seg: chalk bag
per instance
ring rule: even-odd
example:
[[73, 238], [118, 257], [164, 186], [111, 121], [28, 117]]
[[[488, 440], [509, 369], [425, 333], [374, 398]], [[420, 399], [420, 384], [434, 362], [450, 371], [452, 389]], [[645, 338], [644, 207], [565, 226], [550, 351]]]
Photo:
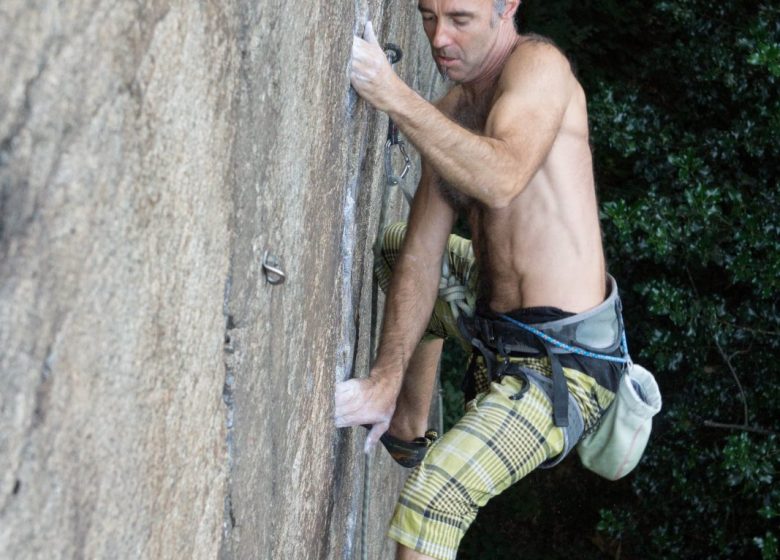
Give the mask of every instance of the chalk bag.
[[614, 400], [602, 418], [601, 422], [594, 432], [584, 437], [577, 446], [577, 451], [583, 465], [588, 469], [609, 480], [617, 480], [628, 474], [635, 468], [642, 456], [647, 444], [652, 427], [652, 417], [661, 410], [661, 395], [655, 379], [651, 373], [639, 365], [632, 364], [621, 380]]

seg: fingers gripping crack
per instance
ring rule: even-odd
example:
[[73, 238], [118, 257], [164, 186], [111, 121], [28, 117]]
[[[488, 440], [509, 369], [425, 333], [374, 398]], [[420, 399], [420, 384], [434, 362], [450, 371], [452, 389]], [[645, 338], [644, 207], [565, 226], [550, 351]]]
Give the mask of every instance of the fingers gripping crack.
[[335, 424], [337, 428], [357, 426], [371, 426], [365, 442], [364, 451], [369, 454], [381, 437], [388, 429], [395, 410], [395, 405], [398, 393], [391, 385], [379, 379], [370, 377], [362, 379], [351, 379], [337, 384], [335, 394]]

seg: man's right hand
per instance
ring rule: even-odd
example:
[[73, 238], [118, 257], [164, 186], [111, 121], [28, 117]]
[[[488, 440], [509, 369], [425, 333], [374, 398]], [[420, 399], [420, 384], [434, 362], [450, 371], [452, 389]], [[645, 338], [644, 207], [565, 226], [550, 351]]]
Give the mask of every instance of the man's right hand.
[[394, 383], [385, 377], [379, 376], [373, 372], [368, 378], [352, 379], [337, 383], [335, 393], [335, 423], [337, 428], [365, 425], [372, 426], [366, 439], [364, 451], [369, 453], [389, 427], [396, 406], [396, 402], [400, 389], [400, 383]]
[[409, 89], [406, 85], [395, 73], [390, 63], [374, 32], [372, 23], [368, 21], [362, 38], [357, 36], [353, 37], [352, 53], [350, 67], [350, 82], [360, 96], [378, 110], [388, 111], [390, 102], [399, 94], [393, 89]]

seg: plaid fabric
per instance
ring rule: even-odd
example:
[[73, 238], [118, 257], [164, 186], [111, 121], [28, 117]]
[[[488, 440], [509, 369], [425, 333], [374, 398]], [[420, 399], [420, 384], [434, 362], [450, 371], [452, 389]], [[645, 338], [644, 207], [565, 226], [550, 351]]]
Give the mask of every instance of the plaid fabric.
[[[584, 428], [586, 434], [597, 426], [602, 415], [614, 399], [615, 394], [597, 383], [593, 377], [575, 369], [563, 367], [564, 376], [566, 377], [569, 394], [574, 398], [583, 416]], [[512, 357], [508, 360], [512, 363], [518, 363], [527, 368], [535, 370], [548, 378], [552, 378], [552, 369], [548, 358], [527, 358], [523, 357], [517, 358]], [[482, 383], [486, 385], [488, 374], [483, 365], [477, 369], [476, 375], [478, 379], [477, 386], [479, 391], [479, 379], [483, 379]]]
[[[383, 291], [387, 291], [394, 266], [400, 253], [406, 231], [406, 225], [403, 221], [388, 226], [380, 238], [380, 242], [375, 248], [374, 271], [376, 280]], [[462, 284], [472, 291], [476, 291], [478, 279], [478, 273], [471, 241], [456, 235], [450, 235], [445, 256], [448, 260], [451, 272], [460, 279]], [[460, 336], [456, 321], [451, 312], [448, 303], [437, 298], [433, 313], [425, 334], [422, 340], [430, 340], [436, 338], [456, 337], [468, 352], [472, 351], [470, 344]]]
[[[389, 537], [410, 548], [437, 559], [448, 560], [456, 557], [459, 543], [481, 506], [546, 461], [560, 454], [564, 447], [563, 430], [554, 425], [551, 400], [537, 385], [531, 384], [520, 399], [511, 399], [523, 390], [525, 383], [521, 378], [507, 376], [498, 381], [491, 382], [481, 357], [477, 357], [475, 376], [477, 397], [467, 404], [465, 414], [453, 428], [431, 446], [423, 462], [412, 471], [399, 498], [389, 531]], [[569, 390], [581, 410], [586, 431], [594, 426], [615, 395], [600, 386], [588, 374], [563, 367]], [[402, 247], [406, 226], [402, 222], [387, 227], [375, 252], [375, 276], [383, 290], [387, 290], [394, 265]], [[478, 274], [471, 241], [451, 234], [445, 256], [449, 261], [450, 270], [470, 290], [476, 290]], [[470, 352], [472, 347], [461, 335], [448, 304], [438, 298], [424, 339], [454, 337]], [[551, 369], [548, 358], [522, 358], [509, 359], [551, 378]]]
[[430, 448], [425, 459], [409, 476], [399, 499], [389, 532], [390, 538], [423, 554], [443, 560], [455, 558], [460, 540], [476, 516], [479, 507], [533, 470], [544, 461], [560, 453], [564, 444], [562, 430], [553, 425], [549, 397], [532, 384], [520, 400], [511, 400], [522, 389], [523, 381], [513, 377], [504, 377], [500, 383], [492, 383], [489, 390], [470, 402], [466, 413], [457, 424]]

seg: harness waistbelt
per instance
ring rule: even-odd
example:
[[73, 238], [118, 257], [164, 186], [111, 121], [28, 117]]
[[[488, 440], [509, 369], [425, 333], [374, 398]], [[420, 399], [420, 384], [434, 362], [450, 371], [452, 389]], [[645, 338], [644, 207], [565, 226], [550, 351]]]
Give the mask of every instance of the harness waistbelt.
[[[552, 372], [552, 397], [554, 422], [557, 427], [569, 426], [568, 401], [568, 391], [563, 366], [573, 368], [589, 374], [602, 386], [613, 392], [617, 390], [619, 382], [629, 360], [625, 342], [621, 303], [615, 279], [608, 274], [608, 296], [601, 304], [590, 310], [547, 322], [515, 325], [513, 317], [523, 313], [523, 309], [507, 314], [506, 321], [488, 309], [480, 308], [472, 319], [459, 318], [459, 326], [474, 348], [483, 356], [491, 380], [506, 375], [516, 375], [529, 382], [528, 375], [524, 368], [510, 361], [510, 357], [535, 357], [546, 356], [549, 360]], [[467, 373], [465, 388], [468, 394], [469, 376], [473, 375], [473, 366]]]

